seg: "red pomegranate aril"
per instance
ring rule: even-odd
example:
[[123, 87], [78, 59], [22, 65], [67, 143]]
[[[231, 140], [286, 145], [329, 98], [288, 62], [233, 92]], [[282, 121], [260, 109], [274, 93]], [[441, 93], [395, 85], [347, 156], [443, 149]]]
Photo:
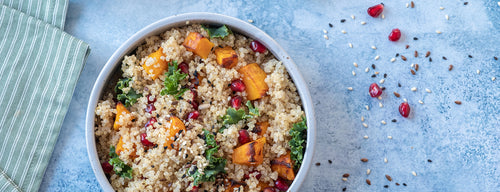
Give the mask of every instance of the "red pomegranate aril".
[[198, 192], [199, 191], [199, 187], [197, 186], [193, 186], [192, 190], [190, 191], [193, 192]]
[[197, 119], [199, 116], [199, 112], [195, 110], [195, 111], [190, 112], [188, 115], [188, 119]]
[[399, 111], [402, 116], [406, 118], [409, 116], [411, 108], [410, 110], [410, 108], [409, 104], [406, 102], [402, 102], [404, 103], [401, 103], [399, 107]]
[[197, 98], [198, 96], [198, 95], [197, 91], [193, 90], [191, 90], [191, 92], [193, 96], [192, 100], [193, 98], [193, 100]]
[[232, 82], [230, 88], [231, 86], [231, 90], [237, 92], [241, 92], [245, 90], [246, 88], [246, 87], [242, 80], [238, 79]]
[[187, 63], [183, 62], [182, 63], [178, 65], [178, 69], [182, 70], [181, 71], [181, 73], [188, 74], [189, 74], [189, 67]]
[[148, 102], [148, 104], [154, 104], [156, 101], [156, 97], [152, 96], [153, 95], [149, 95], [147, 96]]
[[147, 104], [147, 106], [145, 110], [147, 113], [153, 113], [151, 112], [156, 110], [156, 109], [154, 105], [154, 103], [149, 103], [151, 104]]
[[245, 180], [250, 178], [250, 176], [249, 175], [254, 173], [257, 172], [258, 173], [255, 177], [258, 181], [261, 177], [263, 175], [259, 172], [255, 170], [254, 171], [250, 171], [249, 173], [244, 175], [244, 178]]
[[139, 136], [141, 136], [141, 143], [145, 146], [154, 146], [154, 143], [150, 142], [147, 138], [146, 140], [147, 134], [145, 133], [143, 133]]
[[259, 42], [254, 40], [255, 41], [252, 41], [250, 46], [253, 51], [255, 52], [264, 53], [266, 51], [266, 47]]
[[190, 103], [196, 111], [197, 109], [198, 111], [198, 108], [199, 104], [195, 101], [190, 101]]
[[251, 141], [248, 131], [244, 129], [240, 130], [239, 131], [239, 135], [238, 140], [241, 145], [242, 145]]
[[383, 12], [384, 6], [382, 3], [380, 4], [378, 4], [374, 6], [368, 8], [367, 12], [370, 16], [375, 18], [376, 17], [377, 17]]
[[111, 173], [113, 170], [113, 166], [108, 162], [105, 162], [101, 163], [102, 168], [105, 173]]
[[381, 95], [382, 94], [382, 90], [376, 83], [372, 83], [369, 88], [369, 92], [371, 97], [377, 97]]
[[278, 178], [275, 182], [275, 186], [278, 190], [283, 191], [287, 191], [289, 187], [287, 183], [285, 182], [287, 181], [285, 181], [279, 177]]
[[400, 39], [401, 35], [401, 31], [397, 28], [395, 28], [395, 30], [394, 28], [388, 37], [390, 41], [398, 41]]
[[145, 126], [146, 128], [150, 126], [152, 126], [153, 129], [155, 129], [154, 124], [155, 122], [156, 124], [157, 120], [155, 117], [151, 117], [148, 121]]
[[243, 100], [241, 96], [235, 96], [231, 98], [231, 107], [235, 109], [239, 109], [241, 107], [242, 101]]

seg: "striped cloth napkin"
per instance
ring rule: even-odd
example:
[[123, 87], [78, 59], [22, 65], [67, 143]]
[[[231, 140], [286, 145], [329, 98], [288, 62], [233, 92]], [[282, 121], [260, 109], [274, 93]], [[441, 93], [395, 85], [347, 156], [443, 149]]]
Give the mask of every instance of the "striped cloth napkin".
[[86, 43], [67, 34], [63, 30], [68, 2], [64, 0], [41, 0], [37, 1], [27, 0], [0, 0], [0, 192], [9, 191], [37, 191], [41, 182], [71, 100], [76, 83], [90, 51], [89, 47]]

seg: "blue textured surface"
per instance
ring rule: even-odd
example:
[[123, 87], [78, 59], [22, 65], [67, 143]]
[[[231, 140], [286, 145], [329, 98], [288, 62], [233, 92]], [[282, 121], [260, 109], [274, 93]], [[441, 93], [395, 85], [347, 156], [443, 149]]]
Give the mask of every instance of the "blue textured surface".
[[[369, 17], [366, 13], [367, 8], [377, 3], [369, 0], [328, 2], [322, 1], [275, 2], [261, 1], [243, 2], [198, 0], [192, 1], [95, 1], [71, 0], [69, 6], [65, 31], [91, 44], [92, 51], [80, 78], [54, 152], [42, 183], [41, 191], [96, 191], [101, 189], [91, 169], [86, 150], [84, 127], [85, 110], [92, 86], [100, 70], [111, 55], [122, 43], [138, 30], [159, 19], [179, 13], [202, 11], [220, 13], [245, 20], [252, 19], [255, 25], [269, 34], [288, 52], [301, 70], [313, 96], [318, 124], [317, 149], [312, 161], [322, 163], [319, 167], [313, 165], [301, 191], [340, 191], [345, 187], [350, 191], [500, 191], [500, 185], [500, 98], [500, 79], [492, 82], [491, 77], [500, 78], [500, 61], [494, 61], [493, 56], [500, 57], [500, 7], [496, 1], [470, 1], [467, 6], [461, 1], [416, 1], [415, 8], [405, 8], [408, 1], [398, 0], [385, 2], [385, 19]], [[388, 75], [383, 85], [386, 89], [380, 101], [367, 95], [368, 86], [383, 79], [383, 73]], [[403, 98], [407, 98], [412, 110], [410, 118], [405, 119], [400, 116], [397, 109]], [[386, 40], [391, 29], [397, 27], [403, 32], [402, 38], [397, 44]], [[397, 52], [409, 58], [405, 63], [399, 56], [394, 63], [389, 61]], [[410, 73], [411, 63], [418, 63], [420, 67], [415, 76]], [[329, 41], [323, 38], [323, 28], [328, 31]], [[431, 52], [432, 63], [424, 56], [427, 51]], [[347, 181], [341, 181], [344, 173], [351, 174]], [[368, 128], [364, 128], [360, 119], [363, 115]], [[401, 94], [401, 98], [396, 98], [393, 94], [394, 90]], [[385, 179], [386, 173], [392, 177], [392, 183]], [[414, 50], [420, 51], [418, 58], [413, 57]], [[359, 158], [369, 158], [368, 163], [362, 163]], [[461, 100], [463, 105], [455, 105], [454, 100]], [[370, 77], [376, 71], [381, 73], [375, 78]], [[371, 187], [365, 183], [366, 178], [371, 180]], [[453, 71], [448, 71], [448, 65], [454, 65]], [[416, 92], [410, 91], [411, 86], [418, 88]], [[366, 175], [367, 168], [372, 170], [370, 175]], [[376, 64], [376, 70], [370, 68], [371, 64]], [[357, 62], [359, 67], [355, 68], [352, 62]], [[365, 105], [371, 106], [369, 111], [365, 110]], [[353, 87], [353, 91], [348, 91], [346, 87]], [[408, 186], [396, 186], [395, 182]], [[349, 48], [348, 43], [352, 43], [354, 48]], [[426, 87], [433, 92], [427, 94]], [[380, 124], [383, 119], [388, 125]], [[447, 13], [450, 20], [444, 19]], [[374, 59], [379, 54], [380, 60]]]

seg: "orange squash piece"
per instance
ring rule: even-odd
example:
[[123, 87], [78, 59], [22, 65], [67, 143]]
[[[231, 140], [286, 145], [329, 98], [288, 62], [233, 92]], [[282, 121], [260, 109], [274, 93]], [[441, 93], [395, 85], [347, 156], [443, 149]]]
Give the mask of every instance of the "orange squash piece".
[[238, 72], [243, 75], [242, 80], [246, 86], [247, 98], [249, 100], [254, 100], [259, 99], [264, 96], [265, 96], [268, 89], [268, 87], [265, 81], [267, 74], [262, 70], [258, 64], [254, 63], [245, 66], [239, 69]]
[[226, 188], [225, 192], [234, 192], [236, 189], [236, 191], [240, 191], [240, 187], [244, 185], [246, 183], [240, 183], [232, 180], [227, 182], [226, 183]]
[[[123, 138], [124, 137], [120, 137], [118, 144], [116, 146], [115, 152], [117, 155], [121, 155], [120, 154], [123, 150], [124, 152], [123, 143], [124, 145]], [[128, 156], [132, 158], [133, 158], [133, 159], [137, 157], [136, 154], [135, 147], [135, 143], [133, 146], [134, 148], [130, 155]]]
[[264, 191], [264, 189], [269, 188], [273, 188], [273, 187], [269, 185], [269, 184], [265, 182], [259, 181], [260, 182], [256, 185], [259, 187], [260, 187], [260, 191]]
[[236, 66], [238, 62], [238, 55], [237, 55], [235, 50], [231, 49], [233, 48], [229, 46], [227, 46], [223, 48], [216, 48], [214, 51], [214, 52], [216, 56], [216, 60], [218, 64], [223, 66], [225, 68], [232, 68]]
[[260, 136], [263, 136], [266, 132], [269, 126], [269, 123], [267, 122], [258, 122], [255, 124], [255, 128], [251, 131], [254, 133]]
[[274, 160], [271, 161], [271, 168], [272, 170], [277, 172], [279, 176], [285, 179], [290, 180], [294, 180], [295, 176], [295, 174], [293, 170], [293, 165], [292, 161], [290, 157], [290, 152], [289, 150], [286, 154], [274, 159]]
[[195, 32], [190, 32], [186, 38], [183, 44], [184, 47], [189, 51], [190, 51], [199, 56], [203, 59], [207, 58], [211, 50], [214, 46], [215, 45], [211, 42], [205, 37], [199, 33]]
[[246, 165], [253, 166], [260, 165], [263, 161], [264, 151], [263, 153], [264, 144], [266, 143], [266, 139], [267, 138], [263, 137], [254, 141], [247, 143], [236, 148], [233, 152], [232, 159], [233, 163]]
[[163, 49], [161, 46], [157, 51], [150, 54], [142, 66], [152, 79], [154, 80], [164, 73], [165, 70], [168, 70], [168, 62], [161, 59], [161, 57], [166, 55], [163, 53]]
[[171, 117], [170, 118], [170, 127], [168, 128], [167, 139], [165, 145], [164, 143], [164, 147], [166, 146], [170, 149], [174, 148], [173, 147], [173, 143], [175, 140], [171, 138], [175, 137], [175, 135], [181, 131], [181, 130], [186, 131], [185, 125], [184, 124], [180, 118], [173, 116]]
[[[120, 124], [120, 120], [122, 117], [122, 115], [129, 114], [131, 114], [130, 113], [124, 105], [120, 102], [118, 102], [116, 106], [117, 113], [116, 116], [113, 127], [115, 131], [118, 131], [119, 129], [122, 125]], [[128, 120], [132, 120], [134, 118], [132, 118]]]

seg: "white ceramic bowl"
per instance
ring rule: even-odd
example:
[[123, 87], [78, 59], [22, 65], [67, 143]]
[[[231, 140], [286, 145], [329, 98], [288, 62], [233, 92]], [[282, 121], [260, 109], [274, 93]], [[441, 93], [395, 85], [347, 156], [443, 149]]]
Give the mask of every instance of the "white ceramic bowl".
[[225, 24], [234, 32], [239, 33], [256, 40], [266, 46], [269, 51], [273, 53], [275, 57], [283, 62], [289, 74], [297, 87], [300, 96], [307, 120], [307, 145], [302, 165], [294, 181], [290, 186], [289, 191], [298, 191], [301, 184], [304, 180], [310, 167], [315, 146], [316, 126], [312, 100], [306, 84], [293, 61], [280, 45], [264, 32], [251, 24], [235, 18], [223, 15], [211, 13], [198, 13], [194, 13], [180, 14], [165, 18], [149, 25], [136, 33], [118, 48], [107, 62], [97, 78], [91, 93], [87, 110], [86, 121], [86, 137], [87, 149], [92, 168], [98, 181], [102, 187], [104, 191], [114, 191], [106, 177], [101, 167], [97, 153], [94, 131], [95, 109], [100, 98], [108, 82], [116, 70], [120, 67], [123, 57], [129, 54], [145, 41], [146, 37], [157, 35], [172, 28], [185, 26], [189, 20], [189, 24]]

